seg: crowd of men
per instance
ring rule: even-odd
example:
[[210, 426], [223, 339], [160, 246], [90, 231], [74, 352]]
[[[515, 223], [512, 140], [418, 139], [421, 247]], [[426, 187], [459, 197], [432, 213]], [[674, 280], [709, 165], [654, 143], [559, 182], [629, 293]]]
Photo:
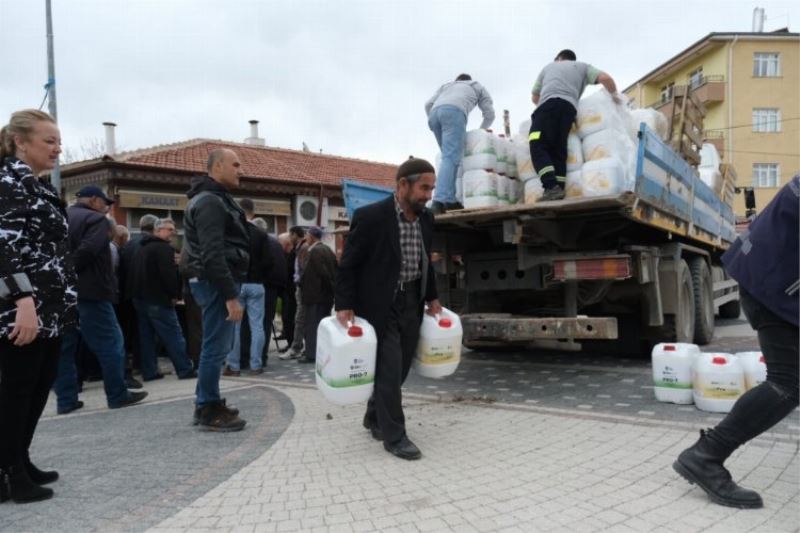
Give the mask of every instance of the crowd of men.
[[[168, 357], [178, 380], [203, 379], [203, 333], [205, 316], [231, 328], [231, 340], [223, 347], [225, 363], [222, 376], [261, 375], [268, 355], [271, 337], [285, 342], [280, 358], [314, 362], [316, 330], [320, 320], [331, 313], [336, 262], [334, 253], [322, 241], [322, 229], [295, 227], [276, 237], [268, 233], [266, 220], [256, 217], [253, 200], [243, 199], [236, 205], [227, 193], [226, 174], [238, 174], [234, 152], [219, 150], [209, 157], [209, 175], [198, 179], [212, 190], [222, 184], [231, 214], [240, 223], [241, 243], [214, 243], [214, 232], [202, 226], [216, 224], [211, 193], [191, 194], [187, 215], [187, 231], [182, 248], [177, 241], [178, 229], [174, 220], [147, 214], [140, 218], [137, 233], [132, 234], [126, 226], [116, 224], [107, 214], [114, 201], [95, 185], [84, 186], [77, 194], [77, 202], [67, 209], [70, 247], [78, 276], [79, 328], [65, 335], [55, 387], [59, 415], [84, 407], [79, 395], [83, 382], [102, 379], [109, 409], [136, 404], [148, 396], [142, 383], [165, 378], [158, 361], [160, 356]], [[234, 312], [212, 318], [197, 283], [217, 281], [211, 289], [229, 284], [233, 291], [224, 295]], [[218, 409], [212, 409], [214, 416], [199, 417], [203, 403], [197, 401], [196, 421], [218, 431], [241, 429], [245, 422], [236, 416], [220, 419]], [[246, 269], [236, 273], [229, 259], [239, 245]], [[273, 328], [279, 299], [282, 303], [280, 336]], [[205, 196], [207, 206], [198, 210], [196, 196]], [[212, 404], [225, 406], [218, 394], [212, 394]], [[198, 219], [209, 218], [200, 224], [201, 237], [197, 235]], [[206, 398], [198, 383], [198, 400]], [[194, 251], [189, 238], [195, 238]]]

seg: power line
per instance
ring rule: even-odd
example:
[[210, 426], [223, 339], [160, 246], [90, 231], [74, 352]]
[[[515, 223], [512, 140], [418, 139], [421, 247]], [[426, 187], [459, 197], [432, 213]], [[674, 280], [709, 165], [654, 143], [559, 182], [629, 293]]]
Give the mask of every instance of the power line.
[[776, 153], [756, 151], [736, 150], [729, 150], [725, 149], [724, 152], [751, 154], [762, 155], [777, 156], [800, 157], [800, 153]]
[[[720, 131], [736, 129], [750, 127], [762, 124], [762, 121], [757, 123], [743, 124], [735, 126], [720, 128], [713, 128], [705, 129], [705, 131]], [[800, 120], [800, 117], [792, 117], [794, 118], [782, 119], [775, 122], [778, 124], [785, 122]]]

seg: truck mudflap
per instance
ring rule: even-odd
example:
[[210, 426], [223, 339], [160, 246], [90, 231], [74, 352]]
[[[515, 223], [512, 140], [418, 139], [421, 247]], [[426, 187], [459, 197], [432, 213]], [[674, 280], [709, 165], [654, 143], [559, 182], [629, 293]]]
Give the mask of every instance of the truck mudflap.
[[618, 328], [617, 319], [613, 317], [535, 317], [516, 316], [509, 314], [466, 314], [461, 316], [465, 342], [482, 341], [522, 342], [545, 339], [613, 340], [618, 338]]

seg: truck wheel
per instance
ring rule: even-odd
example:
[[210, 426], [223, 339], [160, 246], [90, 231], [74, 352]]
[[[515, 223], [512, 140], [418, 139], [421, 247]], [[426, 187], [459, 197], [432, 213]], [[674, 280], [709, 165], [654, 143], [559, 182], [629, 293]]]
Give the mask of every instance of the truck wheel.
[[664, 336], [666, 341], [692, 343], [694, 339], [695, 329], [695, 316], [694, 293], [692, 279], [688, 265], [685, 260], [681, 260], [677, 266], [677, 275], [679, 282], [678, 288], [679, 292], [679, 304], [678, 312], [673, 315], [666, 315], [665, 318]]
[[711, 273], [706, 262], [703, 257], [694, 257], [689, 260], [689, 268], [692, 282], [695, 320], [693, 340], [697, 345], [704, 345], [711, 342], [714, 332], [714, 320], [715, 312], [713, 302], [713, 291], [711, 279]]
[[741, 313], [741, 309], [740, 300], [734, 300], [724, 304], [719, 307], [719, 314], [720, 318], [727, 319], [736, 319], [740, 317]]

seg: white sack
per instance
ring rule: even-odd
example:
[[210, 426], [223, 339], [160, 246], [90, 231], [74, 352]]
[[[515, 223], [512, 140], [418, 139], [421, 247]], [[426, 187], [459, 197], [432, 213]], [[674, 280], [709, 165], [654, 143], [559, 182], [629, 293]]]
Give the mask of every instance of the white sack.
[[584, 160], [582, 149], [582, 144], [580, 138], [577, 134], [570, 133], [568, 137], [567, 148], [567, 171], [579, 170], [583, 164]]

